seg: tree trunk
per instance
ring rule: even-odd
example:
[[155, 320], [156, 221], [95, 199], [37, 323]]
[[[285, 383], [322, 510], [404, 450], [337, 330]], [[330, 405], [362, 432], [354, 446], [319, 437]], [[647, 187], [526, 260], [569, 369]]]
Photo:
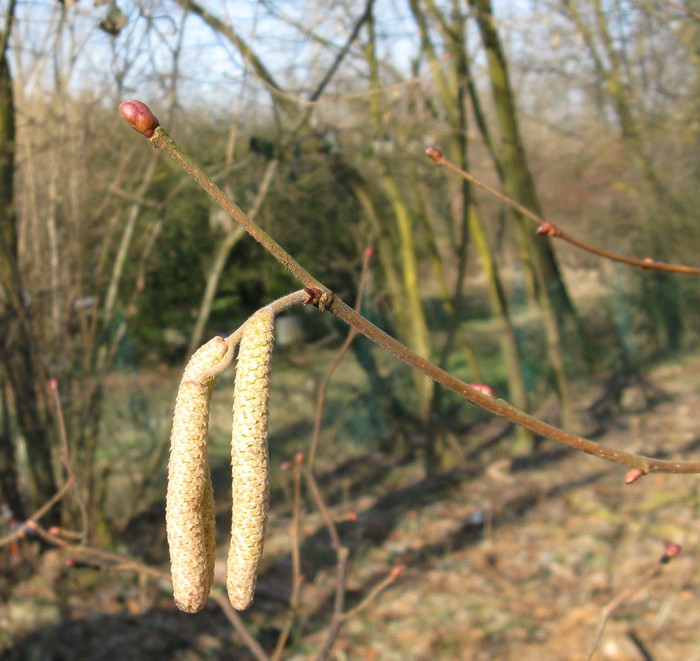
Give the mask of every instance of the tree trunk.
[[[41, 382], [40, 372], [34, 363], [27, 309], [18, 269], [18, 230], [13, 198], [16, 142], [12, 79], [7, 54], [15, 3], [11, 2], [7, 10], [5, 27], [0, 39], [0, 282], [3, 290], [0, 299], [0, 317], [1, 359], [10, 391], [18, 428], [26, 442], [28, 465], [29, 493], [19, 493], [17, 477], [20, 471], [17, 461], [17, 438], [8, 420], [3, 424], [1, 457], [5, 464], [0, 471], [2, 495], [18, 509], [21, 503], [33, 509], [49, 499], [56, 489], [52, 468], [49, 420], [42, 396], [46, 384]], [[24, 515], [21, 509], [16, 515]]]
[[[502, 169], [503, 186], [507, 195], [541, 216], [541, 208], [522, 142], [506, 59], [495, 24], [490, 0], [470, 0], [470, 6], [475, 10], [478, 27], [487, 55], [489, 75], [501, 141], [498, 151], [498, 160]], [[578, 428], [578, 422], [572, 402], [566, 370], [564, 343], [564, 322], [566, 318], [573, 320], [579, 333], [579, 340], [585, 345], [578, 317], [563, 281], [557, 261], [550, 242], [541, 240], [522, 216], [516, 214], [516, 220], [521, 237], [521, 244], [527, 251], [534, 276], [537, 299], [542, 309], [544, 328], [547, 340], [547, 351], [560, 401], [561, 423], [568, 428]]]

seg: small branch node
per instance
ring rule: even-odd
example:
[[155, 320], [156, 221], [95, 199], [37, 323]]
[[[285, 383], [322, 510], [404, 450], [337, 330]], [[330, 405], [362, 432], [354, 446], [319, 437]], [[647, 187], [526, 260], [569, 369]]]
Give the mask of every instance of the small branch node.
[[669, 543], [666, 547], [663, 555], [660, 560], [661, 563], [666, 564], [670, 562], [673, 558], [677, 556], [681, 553], [682, 549], [681, 545], [677, 543]]
[[549, 222], [544, 222], [539, 225], [537, 229], [537, 235], [544, 236], [550, 238], [555, 238], [560, 236], [560, 231], [553, 223]]
[[629, 470], [626, 474], [624, 478], [625, 484], [631, 484], [635, 482], [642, 477], [647, 474], [646, 470], [636, 467], [638, 468], [633, 468]]
[[480, 391], [483, 394], [489, 397], [496, 397], [496, 393], [492, 387], [488, 385], [479, 383], [470, 383], [469, 385], [476, 390]]

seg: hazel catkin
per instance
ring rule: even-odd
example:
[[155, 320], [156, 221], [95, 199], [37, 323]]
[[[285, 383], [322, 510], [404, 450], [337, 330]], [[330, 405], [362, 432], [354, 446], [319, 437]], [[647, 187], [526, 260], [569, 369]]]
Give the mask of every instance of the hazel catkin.
[[226, 342], [220, 337], [215, 337], [194, 353], [184, 371], [178, 391], [173, 420], [166, 501], [166, 527], [171, 563], [171, 574], [175, 603], [181, 610], [192, 613], [200, 611], [206, 603], [214, 578], [215, 540], [215, 521], [214, 500], [210, 473], [207, 461], [207, 442], [209, 418], [209, 405], [215, 378], [211, 376], [213, 370], [223, 359], [227, 350]]
[[269, 491], [269, 472], [267, 439], [270, 365], [274, 340], [274, 313], [267, 307], [256, 312], [246, 323], [238, 352], [234, 390], [232, 441], [232, 520], [231, 539], [227, 567], [227, 589], [231, 605], [239, 611], [248, 608], [252, 603], [262, 551], [268, 511]]

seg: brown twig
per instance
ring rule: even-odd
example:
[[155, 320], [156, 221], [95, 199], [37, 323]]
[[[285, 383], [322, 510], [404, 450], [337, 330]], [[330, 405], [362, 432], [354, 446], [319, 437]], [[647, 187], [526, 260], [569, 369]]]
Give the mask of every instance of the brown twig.
[[316, 657], [316, 661], [326, 661], [338, 636], [345, 621], [344, 611], [346, 588], [347, 569], [349, 554], [349, 549], [346, 547], [341, 547], [336, 550], [337, 557], [335, 597], [332, 617], [328, 627], [324, 641]]
[[305, 285], [322, 288], [322, 284], [307, 271], [288, 253], [243, 212], [239, 207], [229, 200], [221, 189], [213, 183], [209, 177], [189, 159], [162, 127], [157, 126], [150, 138], [151, 144], [166, 151], [195, 181], [216, 202], [257, 241], [291, 273], [297, 280]]
[[349, 549], [342, 544], [334, 521], [324, 501], [312, 472], [306, 467], [304, 474], [307, 486], [328, 530], [337, 559], [336, 568], [336, 586], [333, 613], [324, 642], [316, 657], [316, 661], [325, 661], [330, 653], [343, 625], [351, 618], [370, 605], [385, 588], [396, 580], [403, 571], [404, 566], [397, 566], [392, 569], [386, 578], [372, 588], [364, 598], [352, 609], [345, 611], [345, 605], [346, 585], [349, 555]]
[[688, 275], [700, 275], [700, 268], [659, 262], [649, 258], [639, 259], [631, 258], [605, 250], [584, 242], [561, 230], [554, 224], [538, 215], [503, 193], [483, 182], [472, 174], [464, 170], [444, 157], [439, 149], [429, 146], [425, 151], [426, 155], [438, 165], [458, 175], [514, 209], [520, 214], [538, 224], [538, 234], [550, 238], [558, 238], [576, 247], [599, 257], [647, 270], [651, 270]]
[[54, 379], [50, 379], [49, 384], [49, 390], [53, 396], [57, 419], [58, 429], [62, 450], [62, 462], [65, 468], [67, 477], [67, 482], [71, 483], [73, 487], [73, 493], [80, 512], [82, 524], [81, 541], [83, 542], [87, 541], [89, 525], [87, 509], [81, 493], [80, 486], [75, 477], [70, 456], [62, 402], [58, 388], [58, 382]]
[[242, 638], [249, 649], [258, 661], [271, 661], [270, 657], [259, 644], [253, 635], [249, 632], [240, 615], [231, 605], [227, 595], [224, 590], [214, 587], [210, 594], [210, 598], [216, 602], [222, 610], [224, 614], [236, 631]]
[[[224, 194], [177, 146], [167, 133], [159, 127], [158, 121], [142, 102], [130, 101], [119, 106], [123, 115], [135, 129], [151, 139], [152, 145], [162, 148], [218, 203], [238, 222], [305, 287], [313, 304], [321, 310], [327, 310], [355, 328], [395, 357], [428, 376], [477, 406], [493, 414], [507, 419], [535, 433], [596, 457], [633, 468], [640, 468], [643, 472], [700, 473], [700, 463], [661, 460], [612, 449], [548, 424], [513, 407], [503, 400], [490, 397], [458, 379], [412, 351], [377, 327], [344, 303], [300, 265], [276, 242], [247, 216], [237, 205], [227, 199]], [[144, 121], [141, 114], [147, 111], [149, 115]]]
[[372, 604], [379, 594], [396, 581], [399, 576], [405, 571], [405, 565], [395, 565], [390, 571], [388, 575], [372, 588], [356, 606], [343, 614], [343, 622], [347, 621]]
[[303, 473], [309, 490], [328, 531], [337, 560], [336, 567], [336, 586], [333, 613], [324, 642], [316, 657], [317, 661], [325, 661], [332, 647], [340, 632], [343, 622], [343, 615], [345, 599], [347, 569], [349, 550], [342, 545], [335, 523], [324, 501], [317, 483], [312, 471], [307, 468]]
[[593, 638], [589, 652], [587, 657], [587, 661], [592, 660], [607, 623], [614, 612], [625, 602], [660, 573], [665, 565], [681, 552], [681, 547], [677, 544], [668, 544], [663, 555], [658, 559], [628, 588], [624, 590], [617, 595], [603, 608], [600, 620]]
[[16, 530], [12, 533], [0, 539], [0, 547], [8, 545], [17, 540], [26, 536], [26, 531], [27, 527], [34, 529], [37, 522], [58, 502], [69, 492], [73, 485], [73, 478], [68, 478], [64, 485], [45, 503], [37, 510]]
[[290, 529], [290, 533], [292, 568], [292, 587], [289, 602], [289, 611], [286, 621], [278, 638], [272, 657], [272, 661], [278, 661], [282, 656], [287, 641], [298, 615], [300, 590], [303, 583], [303, 577], [301, 571], [300, 536], [301, 502], [301, 492], [303, 453], [298, 453], [295, 457], [293, 472], [292, 513], [292, 523]]

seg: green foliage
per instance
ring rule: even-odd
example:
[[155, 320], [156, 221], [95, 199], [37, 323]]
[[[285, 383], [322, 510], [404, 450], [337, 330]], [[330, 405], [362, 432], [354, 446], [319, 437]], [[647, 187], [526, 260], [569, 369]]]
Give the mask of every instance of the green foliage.
[[[181, 360], [187, 337], [192, 327], [204, 289], [208, 258], [213, 249], [216, 239], [209, 226], [210, 205], [205, 195], [193, 188], [188, 187], [181, 192], [167, 210], [164, 224], [157, 245], [148, 264], [147, 283], [139, 302], [138, 314], [130, 326], [131, 340], [137, 354], [155, 356], [168, 360]], [[185, 336], [184, 346], [168, 343], [168, 329], [175, 329]], [[164, 177], [160, 182], [167, 188], [167, 181]]]

